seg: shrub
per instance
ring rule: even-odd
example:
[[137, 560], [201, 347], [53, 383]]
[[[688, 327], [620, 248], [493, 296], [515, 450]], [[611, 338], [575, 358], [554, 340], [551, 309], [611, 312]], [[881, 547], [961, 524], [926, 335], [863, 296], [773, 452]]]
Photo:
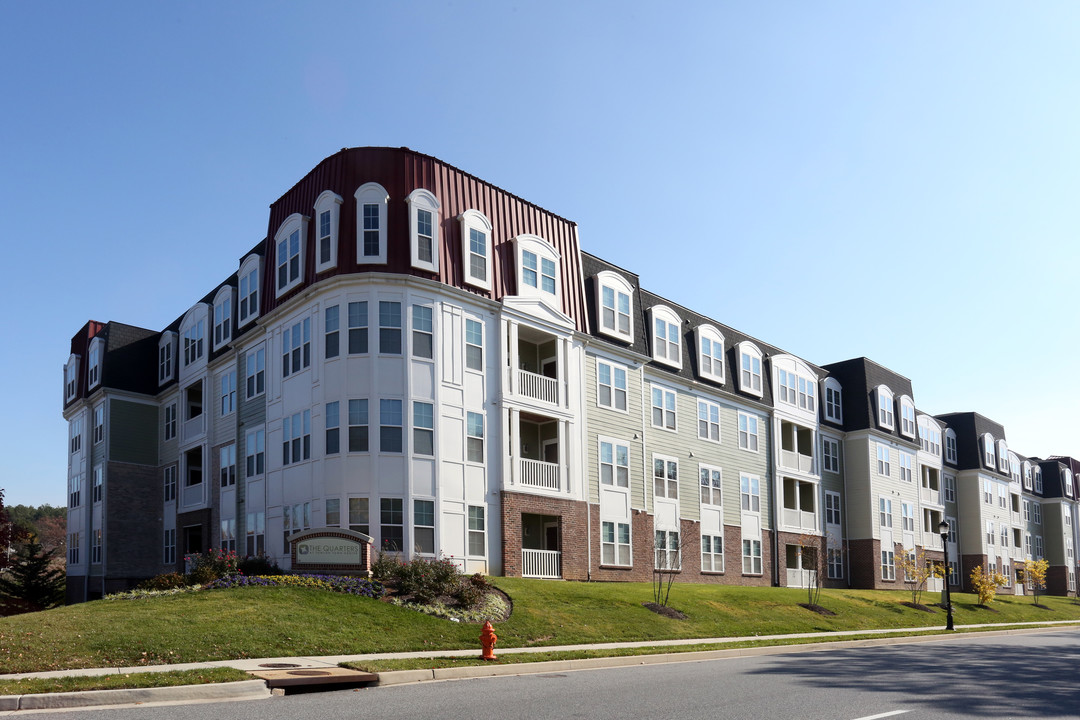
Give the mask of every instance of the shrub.
[[381, 550], [379, 550], [377, 557], [371, 568], [372, 576], [376, 579], [385, 582], [394, 580], [397, 572], [402, 563], [393, 556], [387, 554]]
[[978, 596], [979, 604], [985, 606], [989, 606], [994, 601], [998, 587], [1004, 586], [1008, 580], [1001, 574], [997, 572], [984, 572], [983, 567], [980, 565], [974, 568], [970, 575], [971, 582]]
[[213, 548], [204, 553], [197, 553], [184, 557], [190, 569], [187, 580], [192, 584], [205, 584], [220, 578], [229, 577], [238, 574], [238, 555], [233, 551], [227, 551]]
[[284, 571], [265, 555], [256, 555], [254, 556], [247, 556], [237, 561], [237, 568], [238, 572], [244, 575], [281, 575]]
[[148, 590], [153, 591], [168, 590], [185, 587], [188, 583], [186, 578], [183, 574], [176, 572], [161, 574], [141, 582], [136, 586], [135, 590]]
[[476, 585], [470, 581], [460, 583], [457, 593], [457, 599], [460, 605], [466, 609], [478, 609], [483, 603], [487, 595], [487, 591], [485, 587]]
[[456, 564], [451, 559], [443, 558], [431, 560], [420, 558], [416, 558], [400, 565], [396, 568], [394, 579], [397, 585], [399, 593], [412, 596], [417, 603], [429, 603], [442, 596], [455, 596], [461, 583], [461, 575]]
[[236, 575], [222, 578], [214, 581], [208, 585], [208, 589], [220, 589], [240, 587], [298, 587], [325, 590], [364, 597], [375, 598], [381, 597], [386, 591], [381, 583], [363, 578], [347, 576], [312, 574], [296, 575], [251, 576], [243, 575]]

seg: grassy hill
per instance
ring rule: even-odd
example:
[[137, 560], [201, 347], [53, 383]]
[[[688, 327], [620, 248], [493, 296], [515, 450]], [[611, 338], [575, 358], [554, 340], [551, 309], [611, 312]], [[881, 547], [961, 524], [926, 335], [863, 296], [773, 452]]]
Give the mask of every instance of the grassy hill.
[[[138, 600], [101, 600], [38, 613], [0, 618], [0, 673], [107, 666], [129, 666], [253, 657], [351, 654], [478, 647], [479, 627], [431, 617], [375, 600], [301, 588], [236, 588]], [[909, 593], [855, 590], [824, 590], [820, 603], [837, 614], [829, 618], [797, 606], [807, 598], [804, 590], [777, 588], [748, 588], [677, 584], [672, 591], [671, 604], [689, 616], [685, 621], [661, 617], [641, 605], [652, 599], [648, 583], [586, 583], [496, 578], [492, 581], [512, 598], [515, 610], [509, 620], [496, 626], [500, 647], [546, 646], [579, 643], [719, 637], [859, 629], [945, 626], [945, 612], [928, 613], [903, 606]], [[1042, 598], [1051, 609], [1035, 608], [1030, 597], [999, 596], [991, 611], [977, 607], [974, 595], [954, 594], [956, 624], [1019, 622], [1080, 619], [1080, 602], [1065, 598]], [[927, 593], [923, 602], [934, 602], [938, 596]]]

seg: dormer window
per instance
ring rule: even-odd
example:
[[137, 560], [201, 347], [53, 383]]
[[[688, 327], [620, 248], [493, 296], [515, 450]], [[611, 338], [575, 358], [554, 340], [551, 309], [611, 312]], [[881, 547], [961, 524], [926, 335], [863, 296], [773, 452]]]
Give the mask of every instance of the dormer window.
[[951, 429], [946, 429], [945, 436], [945, 441], [946, 461], [955, 464], [957, 463], [957, 437], [955, 431]]
[[435, 273], [439, 272], [439, 230], [438, 213], [440, 206], [436, 197], [427, 190], [417, 188], [405, 199], [409, 209], [411, 256], [412, 266]]
[[159, 384], [164, 384], [174, 377], [174, 366], [176, 334], [171, 332], [162, 333], [162, 337], [159, 343]]
[[1008, 451], [1006, 443], [1004, 439], [1002, 439], [997, 441], [997, 448], [998, 470], [1003, 473], [1008, 471]]
[[633, 288], [621, 275], [610, 271], [603, 271], [595, 277], [599, 326], [599, 331], [604, 334], [628, 342], [633, 342], [632, 300]]
[[761, 397], [763, 396], [761, 367], [762, 367], [762, 355], [759, 349], [752, 343], [745, 341], [738, 346], [738, 355], [740, 359], [739, 380], [739, 387], [741, 391]]
[[1008, 453], [1009, 472], [1012, 481], [1019, 484], [1021, 480], [1021, 474], [1019, 458], [1015, 453]]
[[257, 317], [259, 309], [259, 256], [251, 255], [242, 263], [239, 275], [239, 301], [238, 326], [244, 324], [249, 320]]
[[102, 342], [100, 338], [95, 338], [91, 342], [88, 354], [88, 388], [92, 389], [100, 383], [101, 375]]
[[385, 264], [387, 260], [387, 209], [389, 197], [385, 189], [377, 183], [366, 183], [356, 190], [354, 194], [357, 210], [357, 264]]
[[329, 189], [320, 194], [314, 205], [316, 228], [316, 273], [336, 267], [338, 263], [338, 232], [340, 220], [340, 208], [344, 199]]
[[996, 466], [996, 457], [994, 440], [990, 434], [987, 433], [982, 436], [983, 454], [983, 460], [984, 464], [987, 468], [994, 469]]
[[1026, 490], [1032, 490], [1033, 485], [1032, 478], [1033, 478], [1031, 465], [1028, 461], [1024, 461], [1022, 467], [1023, 485]]
[[536, 235], [521, 235], [514, 239], [519, 272], [517, 290], [519, 295], [537, 297], [541, 299], [553, 299], [560, 301], [560, 290], [557, 269], [561, 257], [554, 247]]
[[65, 400], [69, 401], [75, 397], [78, 387], [79, 356], [72, 354], [69, 359], [64, 368], [65, 384]]
[[901, 425], [901, 434], [914, 439], [916, 435], [916, 429], [915, 408], [912, 399], [906, 395], [900, 397]]
[[682, 355], [681, 350], [681, 318], [666, 306], [655, 306], [649, 310], [652, 318], [653, 340], [652, 353], [653, 359], [676, 368], [681, 368]]
[[879, 427], [890, 430], [894, 430], [894, 397], [891, 391], [888, 387], [883, 385], [878, 387], [876, 393], [877, 397], [878, 423]]
[[486, 217], [478, 211], [470, 209], [460, 216], [462, 244], [462, 256], [464, 260], [464, 274], [465, 282], [479, 288], [491, 290], [492, 225]]
[[695, 332], [699, 351], [698, 360], [699, 375], [703, 378], [713, 380], [720, 383], [724, 383], [724, 337], [717, 329], [709, 325], [697, 326]]
[[214, 301], [213, 336], [213, 346], [215, 350], [230, 341], [232, 337], [232, 316], [233, 290], [231, 286], [224, 286], [217, 294]]
[[185, 317], [181, 325], [180, 335], [182, 346], [182, 368], [186, 368], [204, 357], [206, 317], [205, 306], [200, 304], [191, 310]]
[[304, 274], [304, 253], [308, 218], [295, 212], [283, 222], [275, 236], [276, 295], [279, 296], [300, 284]]
[[839, 381], [832, 377], [824, 379], [825, 419], [838, 423], [843, 423], [842, 412], [842, 388]]
[[1043, 480], [1041, 468], [1037, 465], [1033, 467], [1034, 491], [1041, 494], [1043, 491]]
[[941, 433], [937, 423], [927, 416], [923, 415], [918, 418], [918, 433], [920, 445], [923, 451], [938, 457], [941, 455]]
[[1061, 480], [1065, 496], [1072, 497], [1073, 493], [1073, 489], [1072, 484], [1073, 480], [1072, 473], [1068, 468], [1061, 468]]

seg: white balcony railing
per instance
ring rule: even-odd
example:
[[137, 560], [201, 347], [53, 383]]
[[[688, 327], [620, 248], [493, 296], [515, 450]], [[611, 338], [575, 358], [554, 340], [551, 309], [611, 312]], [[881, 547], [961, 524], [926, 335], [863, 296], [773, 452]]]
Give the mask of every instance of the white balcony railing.
[[816, 581], [816, 571], [807, 569], [793, 569], [789, 568], [787, 571], [787, 587], [810, 587], [812, 581]]
[[941, 506], [942, 504], [940, 491], [925, 487], [921, 487], [921, 500], [925, 503]]
[[928, 532], [923, 534], [923, 540], [922, 544], [925, 550], [942, 550], [942, 543], [940, 535]]
[[183, 441], [187, 441], [196, 437], [205, 432], [205, 423], [206, 413], [202, 413], [194, 418], [184, 421], [181, 428]]
[[554, 490], [560, 490], [559, 473], [559, 464], [522, 458], [520, 466], [520, 483], [525, 486]]
[[557, 551], [522, 549], [522, 576], [534, 578], [561, 578], [561, 553]]
[[523, 396], [557, 405], [559, 403], [558, 380], [524, 370], [518, 370], [518, 392]]
[[182, 491], [183, 499], [183, 506], [188, 507], [197, 506], [204, 503], [204, 489], [205, 483], [200, 482], [196, 484], [184, 486]]
[[781, 450], [781, 463], [783, 467], [798, 470], [802, 472], [808, 473], [812, 472], [813, 466], [813, 457], [809, 455], [804, 455], [794, 451]]
[[817, 513], [788, 508], [783, 508], [783, 522], [788, 527], [803, 530], [817, 531]]

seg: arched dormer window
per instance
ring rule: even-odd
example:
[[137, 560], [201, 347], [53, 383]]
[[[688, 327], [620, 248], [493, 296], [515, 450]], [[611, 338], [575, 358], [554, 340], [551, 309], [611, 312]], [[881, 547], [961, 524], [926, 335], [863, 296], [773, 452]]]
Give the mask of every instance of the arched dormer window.
[[1016, 454], [1010, 451], [1008, 455], [1009, 472], [1012, 481], [1016, 483], [1021, 483], [1021, 468], [1019, 458]]
[[911, 398], [905, 394], [900, 397], [899, 403], [901, 418], [901, 434], [912, 439], [916, 438], [916, 426], [915, 407]]
[[957, 440], [957, 436], [954, 430], [948, 427], [945, 432], [945, 451], [946, 461], [956, 465], [958, 461]]
[[1023, 487], [1028, 490], [1032, 490], [1033, 486], [1032, 480], [1033, 476], [1032, 471], [1032, 464], [1028, 461], [1024, 461], [1022, 464], [1022, 469]]
[[998, 470], [1004, 473], [1008, 471], [1008, 452], [1007, 445], [1004, 439], [997, 440], [997, 450]]
[[191, 309], [185, 316], [180, 327], [181, 349], [181, 368], [187, 368], [205, 358], [205, 341], [207, 318], [207, 311], [206, 306], [200, 303]]
[[242, 262], [239, 273], [239, 306], [237, 327], [238, 327], [257, 317], [259, 313], [259, 283], [260, 259], [259, 255], [251, 254]]
[[825, 418], [836, 423], [843, 423], [842, 408], [842, 387], [838, 380], [832, 377], [828, 377], [823, 381], [824, 408]]
[[216, 350], [228, 343], [232, 337], [233, 319], [233, 288], [228, 285], [220, 288], [213, 301], [213, 349]]
[[676, 368], [682, 368], [681, 333], [681, 318], [672, 310], [666, 306], [658, 305], [649, 309], [652, 331], [652, 356], [654, 360]]
[[491, 289], [493, 237], [493, 228], [487, 217], [478, 211], [470, 209], [460, 215], [462, 246], [462, 256], [464, 264], [464, 279], [467, 284], [487, 290]]
[[101, 381], [101, 368], [104, 351], [104, 345], [103, 341], [99, 336], [90, 341], [88, 353], [88, 367], [87, 365], [88, 378], [87, 385], [88, 391], [99, 385]]
[[387, 209], [389, 198], [387, 191], [380, 184], [371, 182], [360, 186], [354, 194], [357, 216], [357, 264], [385, 264], [387, 260]]
[[816, 396], [817, 376], [803, 361], [791, 355], [781, 354], [771, 356], [770, 361], [773, 372], [774, 401], [790, 405], [810, 413], [816, 413]]
[[284, 221], [275, 235], [275, 279], [276, 297], [301, 284], [304, 276], [305, 251], [307, 232], [308, 218], [295, 212]]
[[1073, 474], [1069, 468], [1062, 467], [1061, 470], [1061, 480], [1065, 496], [1072, 498], [1073, 494]]
[[937, 457], [941, 457], [941, 432], [940, 427], [937, 422], [927, 415], [919, 415], [918, 420], [918, 433], [920, 446], [924, 452], [931, 454]]
[[1043, 490], [1043, 478], [1041, 468], [1037, 464], [1033, 468], [1034, 492], [1042, 494]]
[[541, 299], [554, 300], [557, 306], [561, 307], [560, 279], [558, 275], [558, 267], [561, 257], [552, 245], [537, 235], [525, 234], [514, 238], [515, 251], [518, 273], [518, 295], [536, 297]]
[[409, 210], [411, 259], [411, 266], [434, 273], [439, 272], [439, 220], [438, 213], [440, 206], [436, 197], [427, 189], [417, 188], [405, 199]]
[[177, 334], [173, 332], [163, 332], [159, 344], [159, 359], [158, 377], [159, 385], [163, 384], [171, 380], [175, 377], [175, 368], [176, 346]]
[[64, 396], [66, 401], [73, 400], [78, 391], [78, 378], [80, 359], [78, 355], [72, 353], [64, 367], [64, 375], [65, 389]]
[[891, 390], [885, 385], [880, 385], [876, 390], [876, 395], [878, 426], [885, 429], [893, 430], [895, 426], [894, 405], [894, 396]]
[[698, 351], [698, 372], [700, 377], [722, 383], [724, 382], [724, 363], [725, 341], [724, 337], [720, 331], [711, 325], [700, 325], [695, 330], [695, 334]]
[[993, 437], [988, 433], [984, 433], [982, 437], [983, 461], [984, 465], [990, 469], [995, 469], [997, 464], [996, 459], [995, 445]]
[[762, 374], [762, 353], [751, 341], [742, 341], [737, 347], [737, 355], [739, 359], [739, 390], [759, 397], [763, 397]]
[[598, 317], [598, 330], [603, 334], [627, 342], [633, 342], [633, 287], [623, 276], [611, 271], [602, 271], [595, 276], [596, 302]]
[[343, 200], [340, 196], [329, 190], [324, 190], [315, 201], [314, 210], [316, 237], [316, 264], [315, 269], [317, 273], [336, 267], [338, 263], [338, 244], [340, 217], [340, 210]]

